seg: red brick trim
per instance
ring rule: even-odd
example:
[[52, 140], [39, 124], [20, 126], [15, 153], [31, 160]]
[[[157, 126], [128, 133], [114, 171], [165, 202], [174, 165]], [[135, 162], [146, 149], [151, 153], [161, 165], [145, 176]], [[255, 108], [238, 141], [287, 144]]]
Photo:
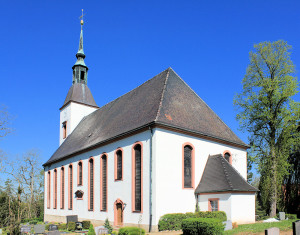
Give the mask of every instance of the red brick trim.
[[[61, 168], [61, 175], [60, 179], [61, 177], [60, 190], [60, 208], [63, 209], [64, 209], [65, 193], [65, 173], [63, 165]], [[64, 191], [64, 195], [63, 197], [63, 193]]]
[[[95, 189], [94, 185], [95, 179], [95, 162], [93, 157], [90, 157], [88, 161], [88, 210], [90, 211], [94, 211], [95, 203], [94, 205]], [[94, 162], [93, 163], [93, 207], [91, 210], [91, 202], [90, 204], [91, 196], [91, 184], [90, 180], [91, 182], [90, 175], [91, 175], [90, 172], [90, 161]]]
[[47, 187], [48, 185], [47, 190], [47, 209], [50, 209], [50, 204], [51, 198], [50, 200], [51, 194], [51, 171], [49, 170], [47, 174]]
[[69, 210], [73, 210], [73, 203], [74, 205], [73, 200], [73, 165], [71, 164], [69, 164], [68, 170], [69, 168], [68, 181], [68, 208]]
[[[107, 200], [108, 192], [108, 176], [107, 172], [108, 168], [108, 155], [105, 153], [104, 152], [101, 156], [100, 161], [100, 210], [103, 211], [107, 212], [108, 206], [108, 198]], [[102, 199], [103, 195], [102, 185], [103, 183], [103, 177], [102, 162], [105, 155], [106, 159], [106, 173], [105, 171], [106, 177], [106, 199], [105, 197], [106, 203], [106, 209], [103, 209], [103, 202], [102, 204], [103, 197]]]
[[[187, 142], [182, 145], [182, 189], [193, 189], [195, 188], [194, 184], [195, 185], [194, 181], [195, 175], [195, 147], [189, 142]], [[192, 148], [191, 157], [191, 170], [192, 172], [191, 177], [191, 181], [192, 187], [185, 187], [184, 184], [184, 147], [186, 146], [190, 146]]]
[[[83, 164], [82, 160], [80, 160], [77, 165], [77, 186], [83, 186]], [[81, 178], [82, 182], [80, 184], [80, 176], [79, 178], [80, 172], [80, 163], [81, 165], [81, 173], [82, 177]]]
[[[123, 161], [124, 157], [123, 153], [124, 153], [122, 148], [119, 148], [115, 150], [114, 157], [114, 180], [117, 181], [123, 181]], [[118, 158], [117, 157], [117, 152], [120, 151], [121, 151], [122, 157], [122, 164], [121, 162], [122, 168], [122, 172], [121, 179], [117, 179], [117, 165], [118, 161], [117, 163]]]
[[218, 212], [220, 210], [219, 205], [219, 198], [209, 198], [208, 201], [208, 211], [212, 211], [211, 205], [210, 202], [213, 201], [217, 201], [218, 203]]
[[53, 209], [57, 209], [57, 169], [54, 169], [53, 180]]
[[230, 151], [229, 150], [225, 150], [223, 153], [223, 157], [225, 158], [225, 154], [228, 153], [230, 155], [229, 160], [230, 165], [232, 165], [232, 155]]

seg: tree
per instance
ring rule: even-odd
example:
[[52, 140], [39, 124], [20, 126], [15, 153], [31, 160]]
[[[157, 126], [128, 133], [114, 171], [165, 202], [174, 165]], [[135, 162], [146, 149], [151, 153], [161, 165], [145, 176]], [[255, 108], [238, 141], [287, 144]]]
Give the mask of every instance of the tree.
[[[248, 131], [250, 135], [249, 139], [252, 153], [254, 153], [254, 159], [258, 166], [259, 173], [268, 173], [268, 178], [273, 180], [270, 187], [264, 189], [269, 191], [270, 199], [269, 205], [270, 209], [270, 216], [275, 216], [278, 197], [278, 188], [282, 182], [284, 176], [288, 174], [288, 164], [287, 160], [289, 148], [299, 139], [299, 135], [294, 136], [290, 133], [296, 133], [297, 124], [299, 120], [299, 102], [295, 102], [292, 98], [297, 92], [298, 83], [297, 79], [294, 75], [294, 66], [290, 58], [290, 51], [291, 47], [284, 41], [281, 40], [273, 42], [264, 42], [254, 45], [254, 52], [250, 52], [250, 62], [245, 75], [242, 81], [243, 91], [235, 97], [234, 102], [238, 110], [237, 118], [243, 131]], [[268, 182], [266, 177], [264, 181]]]
[[13, 130], [10, 126], [10, 122], [12, 118], [10, 114], [8, 112], [6, 107], [2, 106], [0, 106], [0, 137], [3, 137], [12, 132]]

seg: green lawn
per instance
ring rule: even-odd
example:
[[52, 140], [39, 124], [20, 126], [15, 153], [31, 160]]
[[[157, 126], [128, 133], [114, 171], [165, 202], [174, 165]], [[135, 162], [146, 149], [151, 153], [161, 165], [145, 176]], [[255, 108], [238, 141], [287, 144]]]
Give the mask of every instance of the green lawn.
[[284, 220], [286, 221], [277, 222], [265, 223], [261, 223], [249, 224], [239, 225], [238, 228], [237, 228], [230, 230], [225, 231], [225, 235], [229, 235], [234, 234], [249, 232], [250, 234], [253, 233], [264, 232], [264, 230], [273, 227], [277, 227], [282, 231], [291, 230], [292, 228], [292, 222], [297, 221], [295, 220]]

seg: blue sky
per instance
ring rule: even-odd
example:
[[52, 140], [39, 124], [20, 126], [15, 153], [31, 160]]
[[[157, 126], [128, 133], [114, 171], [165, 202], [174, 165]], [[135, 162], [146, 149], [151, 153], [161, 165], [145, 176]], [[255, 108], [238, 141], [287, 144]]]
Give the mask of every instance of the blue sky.
[[[83, 8], [85, 12], [84, 39], [85, 62], [89, 68], [88, 85], [98, 105], [102, 106], [146, 81], [171, 66], [243, 141], [247, 142], [247, 133], [239, 132], [233, 101], [234, 94], [241, 91], [241, 82], [249, 62], [249, 54], [254, 44], [264, 41], [286, 40], [292, 47], [292, 59], [298, 72], [300, 65], [300, 1], [251, 0], [253, 1], [212, 1], [142, 0], [56, 1], [52, 0], [36, 1], [15, 1], [1, 1], [1, 41], [0, 72], [2, 81], [0, 87], [0, 104], [7, 106], [9, 111], [14, 117], [12, 125], [16, 132], [0, 141], [0, 147], [13, 159], [32, 148], [40, 150], [42, 162], [46, 161], [58, 147], [59, 139], [59, 109], [62, 105], [72, 82], [72, 67], [76, 60], [75, 55], [78, 48], [80, 29], [79, 17]], [[294, 98], [299, 101], [300, 95]]]

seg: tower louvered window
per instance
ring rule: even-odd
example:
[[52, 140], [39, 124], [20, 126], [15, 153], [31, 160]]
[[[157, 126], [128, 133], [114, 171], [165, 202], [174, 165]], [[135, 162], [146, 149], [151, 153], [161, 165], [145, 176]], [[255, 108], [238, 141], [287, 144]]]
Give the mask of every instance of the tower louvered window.
[[142, 181], [141, 168], [141, 144], [140, 146], [139, 144], [134, 147], [134, 164], [135, 170], [134, 175], [135, 173], [134, 184], [135, 184], [134, 191], [134, 207], [135, 211], [141, 211], [141, 185]]
[[62, 167], [61, 170], [61, 209], [64, 209], [64, 205], [65, 193], [65, 178], [64, 171], [64, 167]]
[[184, 146], [184, 188], [192, 188], [192, 147], [188, 145]]
[[106, 211], [107, 209], [107, 156], [105, 155], [104, 154], [101, 158], [101, 167], [102, 167], [101, 171], [102, 175], [101, 190], [101, 201], [102, 199], [101, 206], [101, 210]]
[[83, 181], [82, 177], [83, 173], [82, 171], [83, 171], [82, 163], [81, 160], [78, 164], [78, 185], [82, 186], [83, 185]]
[[57, 171], [55, 168], [54, 173], [54, 209], [58, 208], [57, 207]]
[[119, 150], [117, 152], [117, 176], [116, 180], [122, 180], [122, 152], [123, 151]]
[[94, 208], [94, 163], [93, 159], [90, 159], [89, 162], [89, 210], [93, 210]]
[[71, 164], [69, 167], [69, 209], [72, 210], [73, 206], [73, 169]]

